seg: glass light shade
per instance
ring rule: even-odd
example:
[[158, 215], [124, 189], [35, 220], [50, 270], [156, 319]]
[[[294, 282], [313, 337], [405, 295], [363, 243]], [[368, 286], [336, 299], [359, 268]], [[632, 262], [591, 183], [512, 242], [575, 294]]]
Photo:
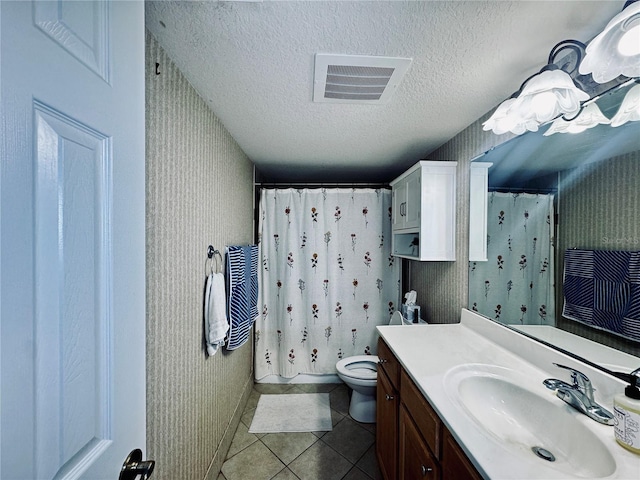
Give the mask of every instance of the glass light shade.
[[590, 73], [595, 81], [599, 83], [606, 83], [621, 75], [632, 78], [640, 76], [640, 45], [636, 42], [640, 41], [640, 2], [636, 2], [629, 5], [611, 20], [603, 31], [592, 40], [586, 48], [586, 55], [579, 67], [579, 72], [584, 75]]
[[621, 55], [626, 56], [631, 56], [640, 54], [640, 23], [633, 27], [624, 34], [620, 39], [618, 43], [618, 50]]
[[487, 131], [492, 130], [495, 134], [500, 135], [509, 132], [519, 135], [527, 131], [538, 131], [538, 123], [531, 119], [528, 120], [519, 116], [517, 112], [510, 109], [517, 100], [511, 97], [500, 104], [491, 117], [487, 121], [483, 123], [483, 130]]
[[528, 80], [517, 99], [510, 108], [515, 111], [523, 118], [533, 119], [539, 124], [547, 122], [561, 115], [574, 116], [580, 111], [581, 103], [589, 99], [589, 95], [578, 88], [568, 74], [560, 69], [555, 70], [545, 70]]
[[617, 112], [611, 120], [611, 127], [617, 127], [631, 121], [640, 121], [640, 84], [637, 84], [630, 89], [625, 96], [625, 97]]
[[556, 133], [581, 133], [600, 124], [609, 124], [610, 120], [603, 115], [596, 103], [591, 103], [585, 107], [581, 113], [575, 119], [568, 121], [561, 117], [557, 118], [551, 125], [549, 129], [544, 134], [544, 136], [549, 136]]

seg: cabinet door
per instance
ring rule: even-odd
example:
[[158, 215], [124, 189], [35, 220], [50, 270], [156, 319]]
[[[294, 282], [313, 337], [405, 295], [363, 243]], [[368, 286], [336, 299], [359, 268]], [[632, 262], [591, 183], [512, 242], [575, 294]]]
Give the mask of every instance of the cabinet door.
[[428, 166], [423, 164], [422, 173], [421, 198], [422, 209], [420, 231], [420, 243], [421, 259], [437, 261], [451, 261], [455, 260], [456, 173], [456, 162], [429, 162]]
[[380, 369], [378, 373], [377, 390], [376, 421], [376, 451], [379, 467], [383, 475], [386, 480], [395, 480], [397, 476], [398, 436], [398, 414], [399, 398], [398, 393], [394, 388], [384, 372]]
[[420, 226], [421, 202], [421, 174], [420, 170], [417, 170], [406, 178], [406, 203], [404, 221], [404, 228], [414, 228]]
[[404, 406], [416, 425], [426, 443], [436, 458], [440, 460], [441, 454], [442, 431], [444, 428], [442, 422], [437, 414], [429, 404], [418, 388], [407, 374], [403, 368], [401, 372], [400, 391], [400, 395]]
[[395, 230], [404, 228], [405, 222], [405, 213], [407, 198], [407, 183], [403, 180], [392, 186], [392, 229]]
[[488, 193], [488, 169], [493, 164], [485, 162], [472, 162], [470, 169], [470, 198], [469, 202], [470, 206], [469, 229], [469, 261], [487, 261], [487, 215]]
[[471, 463], [459, 446], [449, 431], [445, 429], [444, 433], [442, 465], [443, 473], [443, 480], [481, 480], [482, 477]]
[[403, 480], [419, 480], [440, 479], [440, 468], [437, 460], [434, 458], [404, 406], [400, 407], [400, 465], [399, 478]]

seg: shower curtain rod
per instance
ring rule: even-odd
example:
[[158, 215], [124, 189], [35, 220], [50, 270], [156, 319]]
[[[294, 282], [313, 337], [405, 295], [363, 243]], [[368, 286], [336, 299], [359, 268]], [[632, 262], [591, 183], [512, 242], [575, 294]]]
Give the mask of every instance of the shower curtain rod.
[[489, 187], [488, 190], [489, 192], [510, 193], [555, 193], [559, 192], [557, 188], [524, 188], [502, 187]]
[[255, 182], [253, 187], [278, 188], [320, 188], [324, 187], [347, 188], [390, 188], [389, 183], [368, 183], [364, 182], [360, 183], [356, 183], [320, 182], [289, 183], [285, 182], [282, 183], [278, 182]]

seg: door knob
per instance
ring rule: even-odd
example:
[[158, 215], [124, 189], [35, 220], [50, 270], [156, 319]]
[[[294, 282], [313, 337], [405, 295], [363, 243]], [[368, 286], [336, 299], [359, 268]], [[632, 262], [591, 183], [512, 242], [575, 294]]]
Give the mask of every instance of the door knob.
[[119, 480], [135, 480], [140, 475], [142, 475], [142, 479], [145, 480], [151, 476], [155, 466], [155, 461], [152, 460], [142, 461], [142, 451], [139, 449], [134, 449], [128, 455], [124, 462], [119, 476]]
[[389, 401], [394, 400], [394, 396], [388, 394], [387, 393], [385, 397], [387, 401]]

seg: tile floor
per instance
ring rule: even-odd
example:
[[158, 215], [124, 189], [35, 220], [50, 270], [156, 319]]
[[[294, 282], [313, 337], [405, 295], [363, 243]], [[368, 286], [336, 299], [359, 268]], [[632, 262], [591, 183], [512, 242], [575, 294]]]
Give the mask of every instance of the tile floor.
[[[348, 413], [349, 401], [349, 388], [343, 384], [307, 384], [289, 385], [255, 384], [219, 476], [217, 480], [340, 480], [378, 480], [382, 478], [377, 463], [375, 452], [375, 424], [360, 424], [351, 419]], [[333, 427], [331, 432], [252, 434], [248, 431], [261, 393], [269, 394], [302, 393], [329, 393]]]

